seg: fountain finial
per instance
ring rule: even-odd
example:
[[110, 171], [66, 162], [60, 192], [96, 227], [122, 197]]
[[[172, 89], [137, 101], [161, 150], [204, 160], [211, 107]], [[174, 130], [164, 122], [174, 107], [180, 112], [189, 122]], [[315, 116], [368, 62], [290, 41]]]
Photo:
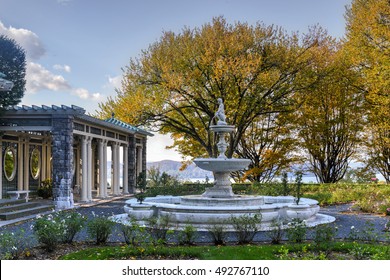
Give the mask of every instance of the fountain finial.
[[224, 106], [223, 101], [221, 98], [218, 98], [217, 100], [219, 104], [219, 106], [217, 111], [214, 116], [218, 118], [217, 125], [226, 125], [226, 118]]

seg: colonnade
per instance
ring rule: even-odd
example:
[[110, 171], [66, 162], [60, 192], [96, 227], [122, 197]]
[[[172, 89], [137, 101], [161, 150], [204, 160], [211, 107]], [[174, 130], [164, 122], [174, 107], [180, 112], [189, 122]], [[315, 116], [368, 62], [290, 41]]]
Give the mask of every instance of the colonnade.
[[[80, 184], [80, 200], [83, 202], [90, 202], [93, 198], [93, 191], [96, 187], [97, 193], [97, 197], [102, 198], [106, 198], [110, 195], [118, 196], [122, 194], [129, 194], [129, 159], [128, 152], [129, 146], [125, 144], [105, 139], [96, 139], [94, 142], [94, 138], [90, 136], [81, 136], [80, 147], [81, 153], [80, 154], [81, 163], [76, 161], [75, 160], [76, 176], [81, 173], [81, 183], [76, 178], [76, 184]], [[108, 147], [111, 147], [111, 181], [110, 185], [111, 189], [110, 194], [108, 188]], [[137, 150], [141, 151], [136, 157], [137, 169], [137, 174], [142, 171], [137, 166], [142, 166], [142, 147], [138, 147]], [[123, 150], [121, 161], [121, 146]], [[122, 181], [121, 178], [121, 170], [122, 172]], [[123, 161], [123, 169], [121, 163]]]

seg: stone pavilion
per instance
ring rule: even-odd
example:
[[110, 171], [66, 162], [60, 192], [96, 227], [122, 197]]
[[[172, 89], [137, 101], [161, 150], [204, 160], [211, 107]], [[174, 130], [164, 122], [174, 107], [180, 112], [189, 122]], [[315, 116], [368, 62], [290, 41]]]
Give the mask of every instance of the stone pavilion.
[[119, 196], [123, 194], [134, 193], [136, 184], [136, 178], [142, 171], [146, 171], [146, 149], [147, 137], [154, 135], [146, 131], [123, 122], [113, 116], [105, 121], [87, 115], [82, 107], [75, 106], [14, 106], [7, 109], [0, 117], [0, 198], [7, 198], [12, 193], [35, 193], [43, 180], [52, 179], [53, 189], [53, 202], [57, 209], [73, 208], [73, 197], [81, 202], [90, 202], [94, 198], [106, 198], [110, 196]]

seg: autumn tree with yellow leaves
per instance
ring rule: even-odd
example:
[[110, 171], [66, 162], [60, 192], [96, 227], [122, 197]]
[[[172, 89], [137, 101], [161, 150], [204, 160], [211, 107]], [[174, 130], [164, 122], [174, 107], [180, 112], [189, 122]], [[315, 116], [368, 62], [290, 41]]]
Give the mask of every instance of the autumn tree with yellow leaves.
[[351, 5], [348, 9], [346, 14], [347, 26], [346, 40], [345, 44], [346, 54], [353, 64], [356, 72], [360, 75], [359, 86], [365, 97], [366, 114], [368, 122], [365, 130], [366, 148], [366, 161], [369, 165], [382, 174], [388, 183], [390, 183], [390, 0], [353, 0]]
[[184, 28], [180, 33], [164, 32], [161, 38], [154, 43], [137, 58], [131, 59], [129, 64], [124, 70], [122, 85], [116, 97], [109, 99], [100, 105], [100, 117], [107, 117], [113, 112], [124, 121], [153, 128], [164, 134], [171, 134], [174, 141], [173, 146], [185, 157], [193, 158], [206, 156], [213, 157], [217, 155], [216, 140], [208, 128], [213, 122], [214, 114], [218, 107], [217, 98], [223, 98], [228, 123], [236, 127], [227, 153], [228, 157], [235, 156], [243, 138], [259, 130], [253, 124], [259, 122], [264, 116], [292, 110], [294, 105], [292, 94], [311, 86], [320, 78], [312, 73], [312, 48], [317, 48], [322, 42], [313, 34], [301, 37], [295, 34], [288, 34], [280, 28], [259, 23], [253, 26], [243, 23], [228, 24], [223, 17], [218, 17], [199, 28]]
[[334, 40], [328, 40], [324, 47], [318, 48], [316, 53], [313, 53], [313, 58], [316, 62], [314, 72], [323, 78], [313, 87], [302, 91], [296, 95], [301, 105], [295, 114], [300, 145], [306, 153], [310, 171], [314, 173], [320, 183], [335, 183], [344, 177], [350, 162], [358, 153], [364, 122], [363, 95], [356, 85], [358, 77], [351, 64], [345, 58], [342, 43]]

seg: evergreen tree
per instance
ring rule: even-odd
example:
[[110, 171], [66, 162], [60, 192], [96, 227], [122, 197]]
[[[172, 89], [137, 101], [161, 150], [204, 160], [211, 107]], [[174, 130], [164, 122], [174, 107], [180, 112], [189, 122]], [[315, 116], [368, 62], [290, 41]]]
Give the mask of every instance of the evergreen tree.
[[19, 103], [24, 94], [26, 81], [25, 79], [26, 71], [26, 58], [24, 49], [17, 44], [15, 40], [11, 39], [4, 35], [0, 35], [0, 72], [4, 74], [6, 79], [13, 82], [14, 85], [11, 91], [0, 91], [0, 113], [8, 106], [15, 105]]

